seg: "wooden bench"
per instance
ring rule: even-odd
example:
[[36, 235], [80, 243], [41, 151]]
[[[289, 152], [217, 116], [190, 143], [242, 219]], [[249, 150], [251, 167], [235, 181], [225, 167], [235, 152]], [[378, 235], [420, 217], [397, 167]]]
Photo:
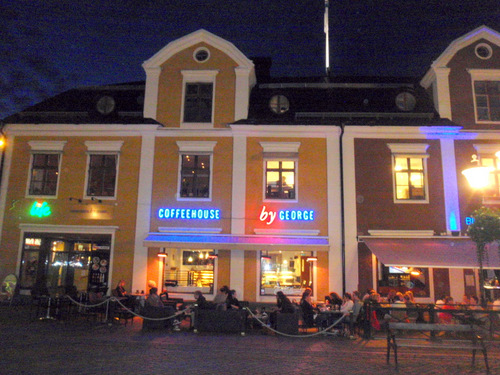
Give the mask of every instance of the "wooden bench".
[[[390, 363], [390, 351], [393, 349], [395, 365], [398, 369], [398, 348], [403, 347], [429, 348], [432, 349], [453, 349], [472, 350], [472, 364], [475, 365], [475, 356], [477, 350], [482, 350], [487, 371], [489, 374], [489, 367], [487, 357], [487, 350], [481, 336], [477, 335], [477, 330], [473, 325], [467, 324], [441, 324], [389, 322], [387, 334], [387, 363]], [[401, 337], [400, 331], [411, 331], [420, 333], [421, 337]], [[440, 332], [452, 333], [457, 336], [453, 339], [445, 339], [434, 336]], [[427, 337], [421, 336], [427, 333], [429, 334]]]

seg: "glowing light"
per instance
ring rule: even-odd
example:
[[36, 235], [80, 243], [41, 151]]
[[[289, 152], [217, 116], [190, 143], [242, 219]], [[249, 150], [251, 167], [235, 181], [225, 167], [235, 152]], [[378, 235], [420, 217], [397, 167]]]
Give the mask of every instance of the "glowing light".
[[52, 212], [51, 211], [50, 207], [47, 202], [34, 202], [31, 207], [30, 211], [30, 215], [32, 216], [36, 216], [40, 218], [50, 216]]
[[218, 220], [221, 218], [219, 209], [200, 209], [178, 208], [158, 208], [158, 219], [182, 219], [191, 220], [195, 219], [210, 220]]
[[462, 173], [467, 179], [468, 182], [473, 189], [481, 189], [487, 187], [489, 184], [489, 176], [490, 172], [494, 171], [496, 168], [489, 166], [491, 167], [475, 167], [464, 170]]

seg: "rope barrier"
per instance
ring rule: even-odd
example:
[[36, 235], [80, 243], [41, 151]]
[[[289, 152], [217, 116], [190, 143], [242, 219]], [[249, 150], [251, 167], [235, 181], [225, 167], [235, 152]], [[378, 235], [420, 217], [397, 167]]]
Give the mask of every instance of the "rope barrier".
[[288, 337], [299, 337], [303, 338], [312, 337], [320, 335], [335, 335], [331, 332], [327, 332], [332, 328], [337, 325], [345, 319], [345, 315], [343, 315], [336, 321], [329, 326], [323, 329], [311, 334], [299, 334], [295, 335], [284, 333], [274, 329], [258, 318], [248, 307], [244, 308], [249, 312], [252, 317], [256, 320], [265, 328], [277, 334]]
[[75, 300], [69, 296], [67, 296], [72, 302], [81, 307], [86, 308], [91, 308], [100, 306], [107, 303], [106, 312], [106, 316], [108, 315], [109, 307], [109, 302], [116, 302], [125, 310], [133, 315], [141, 318], [147, 320], [157, 321], [173, 319], [183, 314], [190, 309], [185, 309], [177, 312], [173, 315], [166, 317], [154, 318], [141, 315], [132, 310], [127, 306], [122, 303], [119, 299], [115, 297], [111, 297], [99, 303], [90, 305], [85, 303], [81, 303]]

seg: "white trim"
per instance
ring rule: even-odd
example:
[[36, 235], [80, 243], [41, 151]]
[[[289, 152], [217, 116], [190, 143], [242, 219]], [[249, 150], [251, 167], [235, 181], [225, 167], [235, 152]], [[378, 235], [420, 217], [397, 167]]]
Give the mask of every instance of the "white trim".
[[455, 154], [455, 139], [445, 138], [440, 140], [441, 157], [443, 181], [444, 192], [445, 214], [447, 233], [451, 235], [451, 232], [456, 230], [461, 231], [461, 223], [460, 206], [458, 188], [457, 171], [455, 167], [454, 168], [456, 159]]
[[[387, 145], [391, 151], [391, 164], [393, 192], [393, 201], [397, 204], [429, 204], [429, 194], [428, 177], [427, 162], [428, 154], [426, 154], [429, 145], [421, 143], [388, 143]], [[396, 192], [396, 184], [395, 161], [395, 157], [417, 158], [421, 158], [423, 165], [423, 171], [425, 195], [425, 199], [413, 200], [415, 199], [397, 199]]]
[[144, 100], [144, 105], [143, 114], [145, 118], [157, 119], [157, 111], [159, 88], [159, 79], [162, 71], [160, 67], [144, 67], [146, 75], [145, 95]]
[[479, 120], [477, 116], [477, 105], [475, 89], [475, 84], [474, 86], [475, 81], [500, 81], [500, 69], [467, 69], [467, 70], [471, 76], [471, 89], [473, 97], [474, 110], [474, 114], [476, 123], [481, 124], [485, 124], [489, 123], [494, 124], [500, 123], [500, 121], [496, 120]]
[[[212, 128], [214, 124], [215, 112], [215, 103], [216, 99], [215, 95], [216, 91], [216, 77], [220, 70], [180, 70], [183, 77], [181, 100], [180, 127], [189, 129], [208, 128]], [[204, 122], [200, 123], [194, 122], [184, 122], [184, 117], [186, 87], [190, 83], [212, 83], [212, 99], [211, 118], [210, 122]]]
[[39, 153], [46, 152], [53, 152], [62, 153], [64, 149], [64, 147], [67, 142], [68, 141], [56, 141], [38, 140], [34, 140], [32, 141], [28, 141], [28, 143], [32, 151]]
[[246, 194], [247, 182], [246, 178], [247, 168], [247, 136], [235, 135], [233, 139], [232, 181], [231, 202], [232, 209], [231, 216], [231, 234], [245, 234], [246, 208]]
[[[63, 154], [62, 150], [52, 150], [34, 149], [30, 154], [30, 159], [28, 171], [27, 184], [25, 192], [25, 198], [35, 198], [50, 199], [54, 199], [58, 198], [58, 191], [60, 183], [61, 177], [61, 169]], [[33, 161], [35, 154], [42, 154], [40, 155], [51, 154], [58, 154], [58, 165], [57, 182], [55, 194], [51, 195], [35, 194], [30, 194], [30, 188], [32, 180], [33, 174]], [[32, 141], [33, 144], [37, 143], [37, 141]], [[63, 146], [66, 143], [65, 140]], [[61, 143], [60, 141], [56, 143]]]
[[[7, 194], [9, 190], [10, 186], [10, 175], [12, 163], [13, 156], [13, 152], [15, 140], [15, 136], [9, 136], [5, 138], [6, 147], [4, 150], [4, 163], [3, 167], [1, 171], [0, 198], [0, 207], [3, 207], [0, 210], [0, 233], [3, 233], [5, 214], [7, 210]], [[11, 200], [8, 204], [13, 205], [15, 202], [15, 200]]]
[[[210, 51], [208, 48], [204, 47], [197, 47], [193, 52], [193, 58], [196, 62], [201, 64], [205, 63], [210, 59], [211, 55]], [[197, 53], [201, 51], [203, 51], [207, 52], [207, 57], [206, 59], [201, 61], [196, 58]]]
[[[485, 43], [479, 43], [475, 48], [475, 53], [478, 58], [482, 60], [487, 60], [491, 58], [493, 54], [493, 50], [489, 44]], [[485, 47], [488, 51], [488, 56], [486, 57], [481, 56], [478, 52], [478, 49], [482, 47]]]
[[255, 86], [256, 82], [255, 75], [251, 73], [254, 72], [252, 68], [244, 67], [236, 67], [235, 70], [236, 79], [235, 86], [235, 108], [234, 121], [237, 121], [241, 119], [245, 119], [248, 117], [248, 113], [251, 89]]
[[189, 228], [179, 227], [158, 227], [158, 232], [165, 233], [190, 233], [215, 234], [220, 233], [222, 232], [222, 228], [202, 228], [198, 227], [194, 228], [190, 227]]
[[320, 232], [320, 230], [313, 230], [285, 229], [273, 229], [259, 228], [255, 228], [254, 233], [258, 235], [264, 235], [287, 236], [318, 236]]
[[25, 232], [34, 232], [57, 233], [80, 233], [84, 234], [88, 233], [101, 234], [113, 234], [120, 228], [117, 226], [107, 226], [95, 225], [97, 226], [89, 225], [60, 225], [40, 224], [20, 223], [19, 226], [20, 229]]
[[124, 141], [85, 141], [84, 143], [87, 148], [88, 152], [93, 153], [107, 152], [111, 152], [115, 153], [120, 152], [121, 148], [123, 145]]
[[268, 152], [294, 153], [298, 153], [301, 143], [299, 142], [259, 142], [263, 149], [263, 152], [267, 153]]
[[156, 139], [153, 133], [142, 138], [138, 183], [137, 204], [137, 210], [135, 234], [134, 245], [132, 286], [132, 290], [145, 290], [147, 277], [147, 266], [148, 248], [143, 246], [143, 240], [149, 232], [151, 221], [151, 210], [154, 167], [155, 143]]
[[496, 152], [500, 151], [500, 144], [495, 144], [487, 143], [489, 144], [482, 143], [480, 144], [473, 144], [473, 146], [476, 150], [476, 152], [480, 155], [495, 155]]
[[214, 148], [218, 141], [176, 141], [180, 153], [190, 153], [196, 152], [209, 153], [213, 152]]
[[434, 236], [434, 230], [368, 230], [369, 236], [392, 237], [398, 238], [401, 237], [430, 237]]

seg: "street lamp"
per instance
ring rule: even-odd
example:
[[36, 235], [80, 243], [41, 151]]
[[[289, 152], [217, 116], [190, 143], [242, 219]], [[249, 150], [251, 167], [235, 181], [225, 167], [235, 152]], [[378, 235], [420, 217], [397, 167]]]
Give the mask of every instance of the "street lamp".
[[[468, 227], [468, 234], [473, 242], [476, 244], [477, 257], [479, 265], [479, 278], [481, 302], [485, 304], [485, 298], [483, 265], [486, 255], [487, 245], [492, 242], [500, 240], [500, 216], [496, 210], [485, 207], [482, 207], [473, 213], [474, 222]], [[497, 169], [492, 166], [480, 166], [477, 155], [473, 155], [471, 163], [477, 163], [476, 167], [469, 168], [461, 172], [466, 177], [469, 184], [473, 189], [483, 189], [489, 186], [491, 180], [489, 175]], [[500, 150], [495, 153], [497, 160], [497, 166], [500, 166]], [[484, 195], [483, 197], [483, 205], [484, 203]]]

